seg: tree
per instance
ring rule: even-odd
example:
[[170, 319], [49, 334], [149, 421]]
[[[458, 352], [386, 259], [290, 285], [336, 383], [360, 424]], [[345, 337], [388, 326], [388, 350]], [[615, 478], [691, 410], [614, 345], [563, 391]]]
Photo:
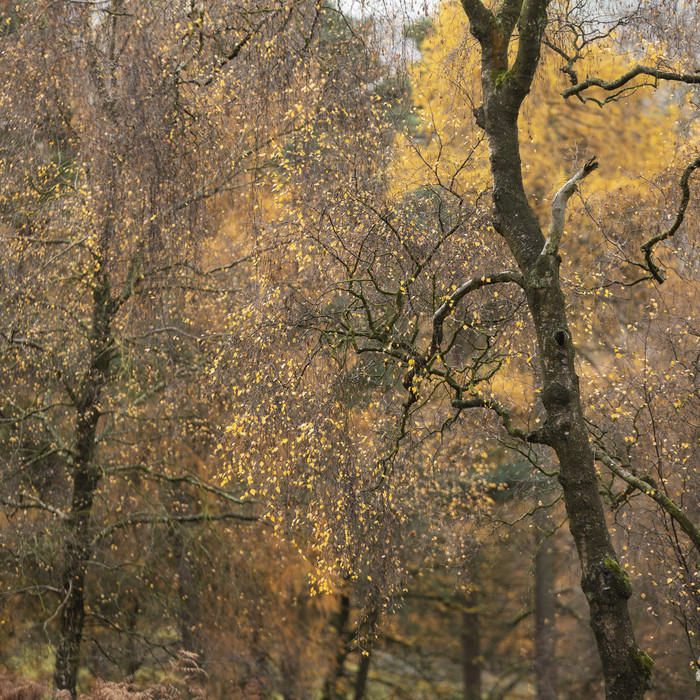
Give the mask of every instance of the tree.
[[[696, 85], [697, 73], [641, 64], [612, 79], [578, 79], [578, 61], [622, 26], [646, 20], [639, 7], [622, 18], [604, 14], [590, 19], [578, 5], [504, 1], [495, 8], [466, 0], [462, 4], [481, 55], [478, 90], [470, 93], [474, 101], [474, 122], [489, 144], [488, 171], [481, 170], [482, 143], [477, 131], [458, 143], [461, 114], [451, 113], [446, 121], [452, 142], [438, 134], [424, 150], [425, 134], [408, 132], [409, 149], [417, 150], [431, 181], [391, 179], [405, 164], [381, 133], [383, 121], [364, 120], [365, 142], [348, 138], [333, 149], [317, 148], [311, 158], [322, 158], [326, 171], [315, 175], [313, 192], [292, 206], [302, 227], [300, 260], [319, 260], [312, 273], [289, 282], [285, 304], [297, 312], [296, 327], [321, 339], [313, 351], [313, 364], [320, 368], [325, 356], [349, 372], [382, 378], [383, 397], [369, 404], [373, 416], [395, 409], [398, 428], [391, 439], [385, 423], [375, 431], [376, 441], [363, 454], [368, 467], [352, 492], [362, 503], [352, 505], [379, 526], [388, 510], [396, 523], [415, 522], [407, 514], [418, 501], [424, 508], [427, 476], [437, 468], [402, 446], [409, 435], [420, 433], [423, 448], [475, 409], [490, 412], [502, 425], [501, 437], [533, 459], [530, 445], [548, 446], [557, 456], [559, 480], [582, 571], [582, 580], [609, 698], [643, 697], [652, 680], [652, 661], [635, 640], [627, 604], [632, 592], [630, 578], [618, 561], [603, 506], [596, 460], [626, 485], [608, 484], [607, 501], [614, 505], [635, 491], [652, 498], [694, 547], [698, 529], [688, 510], [680, 507], [668, 490], [632, 473], [637, 469], [611, 445], [612, 433], [595, 429], [603, 420], [586, 416], [588, 400], [595, 392], [593, 380], [581, 388], [576, 341], [579, 319], [569, 322], [567, 294], [572, 284], [561, 275], [563, 233], [569, 201], [598, 168], [598, 160], [589, 152], [552, 198], [549, 231], [544, 235], [538, 216], [546, 215], [540, 201], [531, 203], [524, 186], [519, 122], [527, 96], [533, 88], [545, 45], [564, 60], [563, 70], [574, 84], [563, 95], [585, 99], [594, 86], [610, 93], [607, 103], [644, 89], [643, 77]], [[690, 180], [700, 163], [692, 153], [678, 180], [682, 196], [668, 227], [653, 236], [642, 227], [641, 256], [625, 246], [614, 283], [627, 290], [665, 279], [655, 252], [681, 229], [690, 201]], [[320, 531], [332, 532], [326, 509], [343, 514], [349, 499], [332, 489], [321, 507]], [[376, 114], [387, 115], [386, 81], [365, 86], [367, 100], [377, 100]], [[313, 491], [318, 483], [339, 482], [306, 473], [297, 463], [291, 468]], [[300, 193], [309, 171], [289, 162], [290, 177]], [[451, 416], [427, 410], [441, 401], [451, 406]], [[339, 561], [358, 576], [357, 557]], [[535, 381], [519, 390], [513, 386], [533, 372]], [[601, 71], [615, 73], [616, 63], [600, 63]], [[586, 272], [571, 259], [572, 277]], [[493, 202], [492, 218], [484, 204], [488, 194]], [[480, 181], [485, 175], [492, 182], [487, 193]], [[377, 152], [371, 157], [364, 148], [368, 140]], [[547, 137], [533, 133], [533, 143]], [[369, 503], [380, 493], [385, 501]], [[447, 497], [439, 503], [448, 511]]]
[[[17, 573], [3, 595], [27, 593], [53, 599], [43, 627], [55, 640], [55, 686], [75, 694], [86, 621], [99, 621], [132, 639], [139, 638], [135, 625], [144, 608], [137, 587], [152, 588], [172, 575], [178, 599], [190, 595], [193, 543], [202, 538], [202, 530], [190, 538], [181, 528], [225, 519], [256, 521], [257, 507], [241, 504], [237, 488], [221, 488], [215, 481], [216, 403], [200, 394], [216, 356], [236, 272], [255, 246], [243, 243], [241, 256], [205, 252], [223, 194], [247, 186], [256, 179], [269, 137], [294, 130], [300, 120], [288, 101], [303, 71], [304, 53], [314, 36], [318, 9], [313, 5], [167, 2], [145, 5], [124, 0], [97, 2], [18, 3], [3, 23], [0, 104], [2, 110], [0, 224], [6, 255], [0, 279], [2, 300], [2, 507], [5, 526], [16, 517], [22, 527], [4, 527], [3, 571]], [[194, 608], [177, 600], [172, 605], [179, 620], [183, 645], [193, 644]], [[169, 558], [173, 568], [154, 565], [146, 530], [160, 558]], [[133, 670], [141, 662], [132, 654], [126, 665]], [[91, 585], [99, 579], [102, 589], [93, 598]], [[101, 578], [90, 572], [96, 567], [110, 572]]]

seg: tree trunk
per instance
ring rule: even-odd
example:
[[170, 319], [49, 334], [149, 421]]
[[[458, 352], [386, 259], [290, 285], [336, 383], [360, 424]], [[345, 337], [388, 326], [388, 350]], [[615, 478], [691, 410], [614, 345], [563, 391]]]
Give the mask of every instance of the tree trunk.
[[60, 605], [59, 642], [57, 646], [53, 679], [58, 690], [68, 690], [75, 699], [80, 649], [85, 618], [84, 591], [86, 568], [91, 555], [90, 519], [95, 493], [101, 477], [101, 470], [94, 465], [95, 442], [97, 426], [101, 413], [99, 406], [100, 396], [106, 382], [107, 374], [114, 350], [111, 335], [111, 323], [116, 309], [107, 281], [103, 278], [95, 282], [93, 293], [93, 315], [90, 339], [90, 362], [74, 398], [77, 416], [74, 434], [73, 489], [63, 556], [64, 565], [60, 573], [60, 585], [64, 598]]
[[339, 601], [339, 607], [331, 624], [337, 634], [334, 643], [337, 651], [331, 661], [331, 667], [324, 683], [321, 700], [334, 700], [340, 696], [338, 692], [338, 683], [343, 674], [345, 661], [350, 651], [350, 643], [352, 635], [349, 629], [350, 607], [350, 596], [346, 593], [341, 593]]
[[461, 615], [461, 644], [463, 687], [463, 700], [481, 700], [480, 621], [478, 610], [478, 596], [476, 591], [472, 591], [465, 599], [466, 608]]
[[534, 439], [553, 446], [559, 459], [559, 478], [563, 491], [570, 529], [576, 545], [582, 572], [582, 587], [589, 603], [591, 620], [602, 664], [608, 698], [624, 700], [643, 697], [651, 677], [651, 659], [640, 650], [635, 641], [627, 604], [632, 591], [629, 578], [619, 565], [610, 538], [598, 490], [598, 481], [579, 396], [578, 379], [574, 367], [574, 351], [566, 319], [564, 298], [559, 283], [559, 256], [540, 256], [531, 273], [527, 291], [529, 304], [536, 330], [542, 370], [542, 400], [547, 412], [546, 424]]
[[360, 658], [360, 662], [355, 684], [355, 691], [354, 700], [362, 700], [365, 696], [369, 670], [371, 659], [371, 648], [368, 649], [361, 652]]
[[366, 629], [366, 633], [365, 638], [368, 643], [366, 649], [359, 648], [360, 657], [358, 670], [355, 681], [355, 689], [354, 700], [363, 700], [367, 691], [367, 686], [372, 650], [372, 645], [376, 640], [376, 630], [380, 615], [378, 610], [375, 608], [369, 611], [363, 625], [359, 628], [357, 635], [358, 639], [362, 639], [361, 627]]
[[534, 518], [535, 528], [534, 589], [535, 645], [534, 667], [536, 680], [537, 700], [557, 700], [557, 675], [554, 584], [555, 586], [554, 563], [554, 555], [550, 529], [542, 511], [537, 510]]
[[[547, 415], [544, 427], [529, 439], [552, 446], [556, 452], [560, 467], [559, 478], [563, 491], [571, 532], [576, 545], [582, 571], [582, 586], [590, 607], [591, 623], [597, 643], [609, 700], [630, 700], [642, 698], [651, 681], [651, 659], [636, 645], [627, 604], [632, 591], [629, 578], [619, 565], [610, 538], [598, 491], [598, 481], [582, 408], [574, 362], [574, 350], [566, 316], [566, 303], [560, 284], [559, 270], [560, 258], [557, 251], [545, 250], [545, 239], [524, 191], [519, 150], [518, 117], [522, 103], [529, 91], [538, 63], [547, 20], [548, 0], [502, 0], [495, 15], [479, 0], [463, 0], [462, 4], [469, 18], [471, 31], [481, 45], [483, 107], [476, 112], [478, 124], [485, 130], [489, 145], [495, 213], [494, 226], [506, 241], [524, 277], [524, 289], [536, 333], [541, 373], [541, 396]], [[516, 23], [518, 27], [517, 54], [510, 64], [508, 52]]]

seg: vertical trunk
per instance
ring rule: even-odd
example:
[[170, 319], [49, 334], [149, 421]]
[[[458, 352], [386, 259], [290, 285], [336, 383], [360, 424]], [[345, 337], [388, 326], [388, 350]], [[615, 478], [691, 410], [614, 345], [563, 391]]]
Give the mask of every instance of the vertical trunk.
[[[355, 691], [354, 700], [362, 700], [365, 696], [367, 688], [368, 675], [371, 661], [372, 647], [368, 645], [368, 648], [360, 651], [360, 661], [355, 683]], [[372, 609], [368, 614], [365, 623], [365, 627], [367, 631], [366, 638], [374, 642], [376, 638], [376, 630], [379, 619], [379, 613], [377, 609]], [[358, 638], [362, 637], [358, 628]]]
[[535, 517], [535, 541], [534, 580], [535, 652], [534, 667], [536, 679], [537, 700], [557, 700], [557, 675], [554, 585], [555, 581], [554, 568], [554, 556], [550, 529], [542, 511], [537, 510]]
[[337, 688], [338, 682], [343, 674], [344, 665], [350, 649], [349, 644], [351, 636], [348, 626], [350, 614], [350, 596], [343, 592], [340, 596], [339, 607], [332, 625], [336, 632], [336, 637], [334, 641], [336, 648], [336, 652], [331, 662], [331, 666], [322, 691], [322, 700], [333, 700], [339, 696]]
[[[195, 562], [195, 556], [192, 551], [194, 541], [189, 538], [194, 534], [189, 528], [173, 519], [168, 535], [168, 546], [177, 563], [175, 574], [177, 595], [176, 616], [182, 649], [196, 654], [201, 662], [204, 657], [199, 631], [201, 616], [200, 596], [201, 588]], [[193, 512], [191, 495], [173, 484], [165, 499], [174, 518], [187, 515]]]
[[546, 424], [533, 439], [551, 445], [557, 453], [560, 467], [559, 478], [563, 491], [570, 529], [576, 545], [582, 572], [582, 587], [589, 603], [591, 620], [602, 664], [608, 698], [629, 700], [643, 697], [651, 678], [651, 660], [635, 643], [627, 602], [631, 594], [631, 584], [628, 576], [619, 566], [610, 538], [598, 490], [598, 481], [581, 405], [578, 381], [574, 366], [574, 352], [565, 312], [565, 303], [559, 282], [559, 256], [541, 255], [529, 276], [528, 300], [536, 330], [542, 370], [542, 400], [547, 412]]
[[355, 691], [354, 700], [362, 700], [365, 696], [369, 670], [371, 659], [371, 647], [361, 653], [360, 662], [355, 684]]
[[[547, 415], [544, 427], [531, 436], [532, 441], [549, 445], [556, 451], [560, 467], [559, 478], [563, 491], [570, 528], [576, 545], [582, 571], [582, 585], [590, 607], [591, 623], [598, 647], [609, 700], [630, 700], [642, 698], [651, 680], [651, 659], [636, 645], [627, 604], [632, 591], [629, 577], [619, 566], [610, 538], [598, 491], [597, 476], [582, 408], [574, 359], [574, 350], [567, 322], [565, 299], [560, 285], [558, 252], [544, 254], [545, 239], [527, 199], [523, 185], [519, 145], [518, 117], [522, 103], [529, 91], [538, 65], [547, 21], [548, 0], [502, 0], [493, 14], [480, 0], [461, 0], [470, 22], [470, 29], [481, 45], [483, 107], [476, 112], [479, 125], [485, 130], [489, 145], [495, 213], [493, 226], [504, 237], [524, 277], [524, 289], [536, 334], [541, 372], [541, 396]], [[519, 28], [515, 59], [508, 56], [515, 25]]]
[[60, 607], [59, 634], [54, 670], [54, 680], [57, 690], [68, 690], [75, 699], [80, 649], [85, 618], [84, 591], [86, 568], [91, 555], [90, 518], [95, 494], [102, 472], [94, 463], [95, 441], [98, 422], [101, 414], [99, 402], [113, 354], [113, 345], [111, 337], [111, 324], [115, 310], [108, 283], [104, 278], [95, 283], [93, 294], [93, 315], [90, 339], [90, 362], [74, 398], [77, 415], [74, 437], [73, 489], [63, 556], [63, 567], [60, 573], [60, 585], [64, 597]]
[[137, 595], [132, 592], [126, 604], [126, 622], [127, 634], [125, 654], [125, 676], [133, 678], [141, 663], [138, 653], [136, 643], [136, 629], [139, 613], [139, 600]]
[[66, 564], [61, 575], [61, 583], [65, 596], [60, 618], [59, 641], [56, 651], [54, 671], [54, 680], [57, 690], [68, 690], [71, 694], [72, 698], [76, 698], [77, 673], [79, 665], [79, 656], [85, 615], [83, 594], [85, 558], [78, 547], [70, 546], [65, 549]]
[[200, 588], [192, 560], [192, 554], [188, 549], [188, 543], [176, 524], [177, 529], [174, 539], [174, 548], [178, 556], [177, 578], [178, 608], [177, 614], [182, 648], [187, 651], [196, 653], [200, 661], [204, 661], [204, 652], [198, 631], [200, 623], [200, 605], [199, 600]]
[[481, 700], [480, 623], [480, 618], [478, 610], [478, 596], [476, 591], [472, 591], [464, 600], [466, 608], [461, 615], [461, 646], [463, 686], [463, 700]]

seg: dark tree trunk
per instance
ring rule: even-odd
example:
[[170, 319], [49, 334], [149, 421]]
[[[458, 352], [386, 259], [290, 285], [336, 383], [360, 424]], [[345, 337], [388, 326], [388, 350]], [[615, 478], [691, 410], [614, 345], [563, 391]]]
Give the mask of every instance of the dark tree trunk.
[[[576, 545], [582, 571], [582, 585], [590, 607], [591, 621], [603, 669], [607, 697], [611, 700], [630, 700], [643, 697], [651, 679], [651, 659], [636, 645], [627, 604], [632, 591], [629, 578], [619, 565], [610, 538], [598, 491], [598, 482], [579, 394], [579, 384], [574, 365], [574, 350], [566, 316], [566, 303], [560, 284], [558, 250], [548, 248], [538, 222], [529, 204], [523, 187], [519, 146], [518, 117], [522, 102], [528, 93], [538, 64], [547, 20], [548, 0], [502, 0], [495, 15], [478, 0], [462, 0], [472, 33], [481, 44], [483, 106], [477, 113], [478, 124], [485, 130], [489, 145], [495, 212], [494, 228], [504, 237], [516, 260], [524, 280], [524, 288], [536, 333], [541, 373], [541, 396], [547, 415], [545, 426], [529, 439], [554, 447], [560, 464], [559, 479], [562, 487], [571, 531]], [[509, 63], [508, 50], [517, 23], [518, 29], [517, 56]]]
[[[192, 527], [173, 522], [169, 540], [169, 547], [177, 562], [176, 575], [178, 600], [176, 613], [182, 648], [198, 655], [200, 662], [204, 662], [204, 651], [199, 631], [201, 620], [201, 610], [200, 599], [201, 587], [196, 564], [196, 556], [192, 549], [194, 545], [190, 539], [192, 532], [185, 528]], [[183, 490], [175, 488], [168, 497], [169, 507], [174, 517], [194, 514], [193, 498]]]
[[466, 608], [461, 614], [461, 653], [463, 684], [463, 700], [481, 700], [480, 623], [480, 616], [478, 610], [478, 594], [473, 590], [464, 600]]
[[[376, 630], [380, 615], [377, 609], [372, 609], [369, 612], [363, 626], [366, 630], [367, 648], [360, 650], [360, 657], [359, 666], [355, 681], [355, 689], [354, 700], [363, 700], [367, 691], [367, 686], [372, 650], [371, 644], [376, 640]], [[362, 638], [360, 627], [357, 637]]]
[[350, 606], [350, 596], [346, 593], [341, 593], [339, 601], [339, 607], [334, 617], [332, 625], [336, 633], [334, 641], [335, 649], [335, 654], [331, 661], [331, 667], [325, 680], [322, 695], [322, 700], [334, 700], [339, 697], [337, 685], [343, 674], [345, 661], [350, 651], [349, 645], [351, 636], [349, 628]]
[[543, 517], [542, 511], [537, 511], [534, 519], [535, 526], [534, 592], [535, 642], [535, 654], [534, 665], [537, 696], [538, 700], [557, 700], [557, 673], [554, 587], [555, 583], [554, 556], [550, 529], [546, 517]]
[[141, 660], [139, 656], [136, 644], [136, 630], [140, 609], [138, 596], [132, 591], [126, 604], [126, 622], [127, 634], [125, 654], [126, 659], [125, 666], [125, 675], [132, 678], [141, 665]]
[[73, 490], [63, 554], [63, 567], [60, 573], [60, 586], [64, 597], [60, 606], [59, 637], [55, 659], [54, 680], [57, 690], [67, 689], [75, 699], [80, 650], [85, 619], [84, 590], [87, 563], [91, 555], [90, 519], [95, 493], [101, 478], [101, 471], [94, 463], [95, 441], [100, 414], [99, 400], [106, 381], [114, 350], [111, 334], [111, 323], [117, 307], [110, 294], [109, 285], [104, 278], [95, 282], [93, 294], [93, 314], [90, 341], [90, 362], [74, 398], [77, 416], [74, 436], [72, 473], [73, 477]]
[[366, 692], [369, 669], [371, 661], [371, 648], [369, 648], [362, 652], [360, 658], [360, 663], [356, 679], [354, 700], [362, 700], [365, 696]]
[[179, 532], [176, 539], [179, 557], [177, 572], [178, 609], [177, 614], [182, 646], [184, 650], [196, 653], [200, 661], [204, 660], [203, 651], [198, 632], [200, 621], [199, 587], [197, 583], [197, 579], [190, 553], [186, 550], [187, 544]]

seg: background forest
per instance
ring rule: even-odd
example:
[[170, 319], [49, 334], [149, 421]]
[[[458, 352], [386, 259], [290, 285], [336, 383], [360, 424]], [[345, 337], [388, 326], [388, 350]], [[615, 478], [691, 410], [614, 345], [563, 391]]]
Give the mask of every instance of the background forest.
[[466, 0], [434, 6], [341, 6], [314, 0], [0, 0], [0, 700], [157, 698], [306, 699], [688, 698], [700, 696], [700, 216], [700, 11], [695, 1], [592, 3], [581, 0]]

